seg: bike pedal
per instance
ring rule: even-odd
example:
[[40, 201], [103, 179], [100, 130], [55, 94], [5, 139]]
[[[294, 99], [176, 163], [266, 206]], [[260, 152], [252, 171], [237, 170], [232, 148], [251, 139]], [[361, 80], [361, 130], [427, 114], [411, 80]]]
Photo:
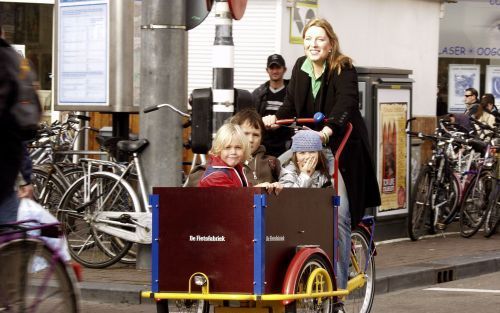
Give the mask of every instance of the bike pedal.
[[446, 225], [443, 223], [437, 223], [436, 226], [437, 230], [439, 230], [444, 231], [442, 230], [446, 229]]

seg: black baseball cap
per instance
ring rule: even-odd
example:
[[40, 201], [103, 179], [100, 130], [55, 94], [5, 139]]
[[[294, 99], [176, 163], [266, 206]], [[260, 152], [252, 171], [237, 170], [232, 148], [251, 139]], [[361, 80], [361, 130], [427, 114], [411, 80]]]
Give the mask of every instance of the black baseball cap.
[[281, 55], [277, 54], [273, 54], [269, 56], [267, 60], [267, 66], [268, 68], [272, 65], [274, 64], [280, 66], [285, 67], [285, 61], [283, 57]]

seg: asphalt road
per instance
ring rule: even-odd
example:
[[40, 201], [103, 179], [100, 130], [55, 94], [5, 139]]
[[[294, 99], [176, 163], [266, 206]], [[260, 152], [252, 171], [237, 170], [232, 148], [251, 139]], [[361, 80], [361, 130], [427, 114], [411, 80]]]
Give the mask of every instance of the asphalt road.
[[[492, 274], [440, 284], [417, 288], [403, 290], [398, 292], [376, 295], [372, 313], [409, 313], [446, 313], [452, 312], [455, 313], [467, 312], [496, 313], [500, 312], [500, 271]], [[156, 313], [155, 305], [149, 304], [131, 305], [127, 304], [105, 303], [83, 301], [81, 304], [82, 312], [105, 313], [112, 312], [129, 313], [127, 312], [142, 313]]]
[[376, 295], [372, 313], [404, 313], [410, 312], [413, 313], [447, 313], [451, 312], [456, 313], [466, 312], [485, 313], [496, 313], [500, 312], [500, 272], [490, 274], [441, 284], [405, 290], [380, 295]]

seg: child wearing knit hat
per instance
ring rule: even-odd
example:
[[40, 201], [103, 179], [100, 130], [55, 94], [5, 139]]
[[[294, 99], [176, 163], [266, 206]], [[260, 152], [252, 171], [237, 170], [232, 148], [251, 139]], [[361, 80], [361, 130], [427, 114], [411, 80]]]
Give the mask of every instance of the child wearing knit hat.
[[322, 152], [323, 148], [320, 136], [315, 131], [309, 130], [299, 130], [292, 138], [292, 145], [291, 149], [293, 153], [291, 161], [282, 169], [279, 182], [285, 187], [319, 188], [331, 185], [326, 158]]

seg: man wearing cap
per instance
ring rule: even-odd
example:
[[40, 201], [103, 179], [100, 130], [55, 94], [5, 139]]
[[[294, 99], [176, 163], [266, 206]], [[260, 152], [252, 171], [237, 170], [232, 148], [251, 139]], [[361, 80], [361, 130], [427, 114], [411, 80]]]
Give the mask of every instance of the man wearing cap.
[[[270, 80], [266, 82], [253, 91], [252, 95], [255, 108], [261, 116], [274, 115], [283, 103], [286, 93], [286, 86], [289, 82], [283, 78], [286, 68], [285, 59], [280, 54], [273, 54], [268, 57], [266, 70], [269, 76]], [[286, 151], [290, 145], [292, 132], [291, 130], [283, 127], [272, 130], [267, 130], [264, 135], [262, 144], [266, 147], [266, 154], [267, 154], [277, 157]]]

